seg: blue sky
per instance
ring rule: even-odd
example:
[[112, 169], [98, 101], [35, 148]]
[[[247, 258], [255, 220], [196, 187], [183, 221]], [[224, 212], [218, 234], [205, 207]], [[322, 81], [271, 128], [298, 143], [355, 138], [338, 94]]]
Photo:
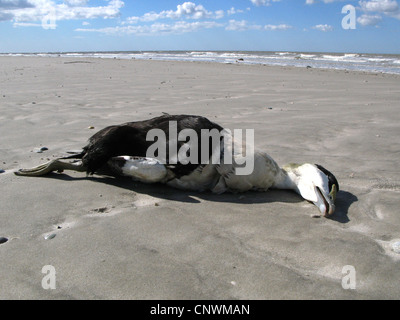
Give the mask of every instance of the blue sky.
[[[210, 0], [177, 1], [169, 0], [63, 0], [0, 0], [0, 52], [48, 52], [71, 51], [125, 51], [148, 50], [238, 50], [332, 52], [400, 53], [400, 4], [394, 0]], [[353, 29], [343, 29], [342, 20], [346, 17], [346, 23], [353, 22]], [[350, 5], [355, 11], [341, 10], [345, 5]]]

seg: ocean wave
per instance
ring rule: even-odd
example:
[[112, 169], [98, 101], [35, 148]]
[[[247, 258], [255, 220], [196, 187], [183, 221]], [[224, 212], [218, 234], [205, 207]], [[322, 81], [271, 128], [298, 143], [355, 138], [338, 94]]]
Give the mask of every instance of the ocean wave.
[[298, 56], [302, 59], [311, 59], [316, 57], [316, 55], [314, 54], [301, 54]]
[[272, 52], [216, 51], [128, 51], [126, 52], [75, 52], [53, 53], [6, 53], [0, 54], [2, 56], [28, 56], [78, 58], [128, 59], [151, 60], [149, 59], [172, 61], [195, 61], [225, 63], [236, 63], [258, 65], [305, 67], [321, 68], [385, 73], [400, 74], [400, 55], [383, 55], [348, 53], [339, 54], [335, 53], [284, 52]]
[[355, 53], [347, 54], [347, 53], [343, 55], [346, 57], [360, 57], [360, 54], [353, 54]]

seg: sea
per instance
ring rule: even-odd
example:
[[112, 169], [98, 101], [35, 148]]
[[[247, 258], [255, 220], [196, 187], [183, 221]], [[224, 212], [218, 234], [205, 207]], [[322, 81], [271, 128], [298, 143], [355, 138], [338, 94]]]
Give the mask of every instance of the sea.
[[396, 74], [400, 74], [400, 55], [392, 54], [372, 54], [350, 53], [330, 53], [308, 52], [287, 52], [265, 51], [121, 51], [114, 51], [112, 52], [64, 52], [42, 53], [6, 53], [0, 54], [0, 56], [29, 56], [52, 57], [91, 58], [116, 59], [128, 59], [149, 60], [207, 62], [234, 64], [264, 65], [273, 66], [287, 66], [303, 68], [318, 68], [379, 73]]

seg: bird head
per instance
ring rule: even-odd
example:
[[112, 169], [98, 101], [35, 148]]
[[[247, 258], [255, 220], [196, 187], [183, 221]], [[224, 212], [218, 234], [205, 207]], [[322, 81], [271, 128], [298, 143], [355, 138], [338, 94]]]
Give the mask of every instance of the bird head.
[[313, 203], [325, 217], [332, 215], [335, 210], [335, 205], [336, 195], [339, 190], [339, 185], [337, 180], [333, 174], [322, 166], [315, 164], [309, 164], [307, 163], [292, 169], [292, 171], [295, 175], [294, 181], [297, 187], [297, 192], [305, 199]]

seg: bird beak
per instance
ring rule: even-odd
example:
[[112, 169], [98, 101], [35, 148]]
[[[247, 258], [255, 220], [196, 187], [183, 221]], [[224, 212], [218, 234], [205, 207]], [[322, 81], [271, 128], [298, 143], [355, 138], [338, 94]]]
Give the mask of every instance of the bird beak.
[[315, 192], [317, 196], [317, 201], [313, 202], [319, 209], [322, 215], [326, 217], [332, 215], [335, 210], [335, 204], [337, 189], [335, 183], [332, 187], [331, 192], [328, 194], [324, 193], [320, 188], [316, 187], [313, 188], [315, 188]]

